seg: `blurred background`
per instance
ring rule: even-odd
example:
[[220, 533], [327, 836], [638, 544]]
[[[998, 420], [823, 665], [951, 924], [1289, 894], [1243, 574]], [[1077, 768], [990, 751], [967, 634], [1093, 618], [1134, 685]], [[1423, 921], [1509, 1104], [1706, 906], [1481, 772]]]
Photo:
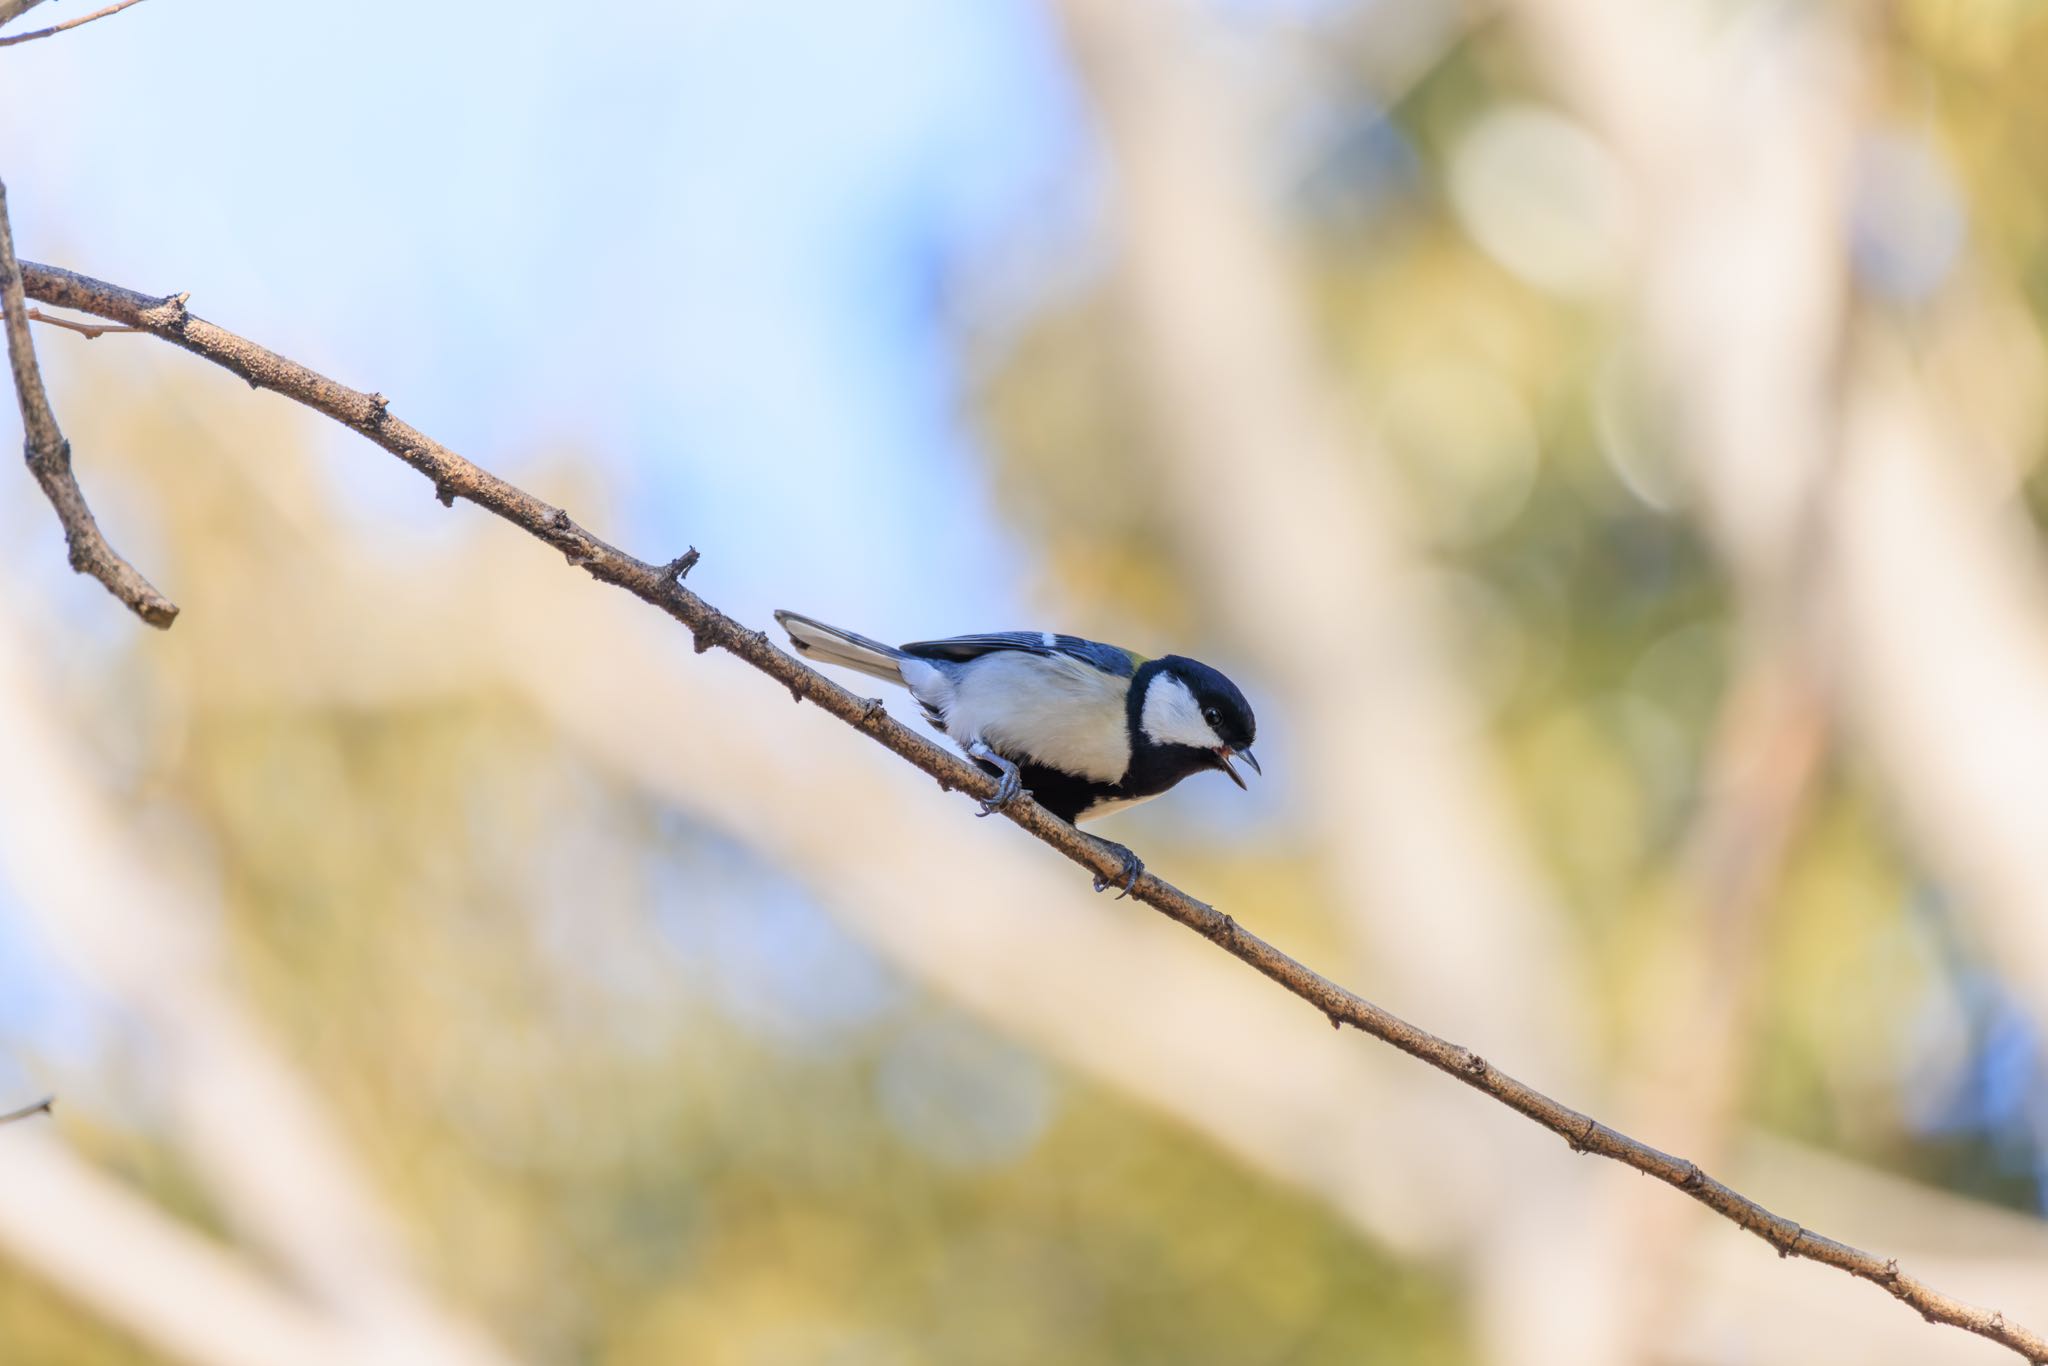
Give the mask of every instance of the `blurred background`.
[[[1880, 1251], [1953, 1294], [2048, 1328], [2048, 576], [2043, 560], [2048, 201], [2033, 137], [2048, 114], [2048, 6], [2028, 0], [1824, 4], [1603, 0], [704, 0], [681, 6], [156, 4], [0, 54], [4, 172], [22, 255], [160, 294], [342, 380], [649, 561], [701, 548], [691, 586], [749, 623], [789, 606], [890, 640], [1041, 626], [1214, 661], [1256, 700], [1266, 778], [1248, 795], [1205, 779], [1099, 827], [1168, 877], [1361, 992], [1829, 1234]], [[1089, 896], [1085, 875], [678, 631], [323, 420], [150, 339], [36, 334], [82, 481], [113, 541], [185, 610], [159, 635], [67, 568], [55, 519], [25, 475], [0, 490], [0, 1110], [55, 1092], [56, 1115], [0, 1128], [0, 1358], [8, 1362], [557, 1364], [1995, 1362], [2008, 1356], [1756, 1240], [1317, 1015], [1148, 910]]]

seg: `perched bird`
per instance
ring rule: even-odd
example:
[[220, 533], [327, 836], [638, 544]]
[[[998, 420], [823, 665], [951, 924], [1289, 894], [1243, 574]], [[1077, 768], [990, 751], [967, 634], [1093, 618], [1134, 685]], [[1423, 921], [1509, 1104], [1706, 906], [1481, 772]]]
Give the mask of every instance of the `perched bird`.
[[[1051, 812], [1075, 824], [1155, 797], [1197, 771], [1219, 769], [1244, 788], [1233, 758], [1261, 772], [1251, 752], [1256, 718], [1240, 690], [1223, 673], [1191, 659], [1170, 655], [1151, 660], [1115, 646], [1051, 632], [1012, 632], [964, 636], [892, 647], [790, 611], [774, 613], [800, 655], [841, 665], [906, 687], [929, 721], [1000, 782], [995, 797], [983, 805], [984, 816], [1028, 792]], [[1125, 862], [1127, 892], [1143, 867], [1127, 848], [1104, 841]]]

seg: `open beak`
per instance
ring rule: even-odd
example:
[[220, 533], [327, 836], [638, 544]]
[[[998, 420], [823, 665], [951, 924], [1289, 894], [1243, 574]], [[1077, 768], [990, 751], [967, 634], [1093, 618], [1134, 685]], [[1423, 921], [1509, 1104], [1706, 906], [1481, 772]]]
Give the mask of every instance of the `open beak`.
[[1242, 789], [1249, 790], [1241, 774], [1231, 765], [1232, 758], [1240, 759], [1255, 773], [1262, 775], [1262, 769], [1249, 748], [1239, 751], [1220, 746], [1215, 752], [1218, 757], [1218, 766]]

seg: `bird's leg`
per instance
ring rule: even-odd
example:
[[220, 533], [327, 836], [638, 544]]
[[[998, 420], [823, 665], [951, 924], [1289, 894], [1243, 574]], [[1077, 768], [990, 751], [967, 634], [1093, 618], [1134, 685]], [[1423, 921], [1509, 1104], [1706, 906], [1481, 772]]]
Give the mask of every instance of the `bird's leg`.
[[966, 753], [970, 758], [999, 770], [1001, 775], [997, 790], [993, 797], [982, 802], [979, 814], [984, 817], [1007, 806], [1027, 793], [1023, 787], [1019, 767], [996, 752], [984, 742], [978, 739], [966, 746]]
[[[1130, 848], [1091, 834], [1092, 838], [1107, 851], [1120, 860], [1123, 866], [1122, 891], [1117, 899], [1123, 899], [1131, 894], [1144, 870], [1144, 863]], [[1116, 880], [1096, 874], [1092, 889], [1098, 893], [1112, 885], [1118, 885]]]

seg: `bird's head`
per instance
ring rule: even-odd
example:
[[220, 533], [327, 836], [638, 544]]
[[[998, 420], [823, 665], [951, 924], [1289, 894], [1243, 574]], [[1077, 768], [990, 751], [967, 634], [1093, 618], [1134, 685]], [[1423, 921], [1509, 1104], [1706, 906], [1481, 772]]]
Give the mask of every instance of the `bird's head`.
[[1144, 689], [1137, 710], [1138, 727], [1143, 740], [1155, 746], [1183, 748], [1202, 752], [1201, 766], [1219, 768], [1243, 789], [1246, 783], [1230, 760], [1239, 758], [1255, 772], [1262, 770], [1250, 750], [1255, 737], [1256, 720], [1242, 692], [1222, 673], [1195, 660], [1170, 655], [1159, 659], [1141, 680]]

